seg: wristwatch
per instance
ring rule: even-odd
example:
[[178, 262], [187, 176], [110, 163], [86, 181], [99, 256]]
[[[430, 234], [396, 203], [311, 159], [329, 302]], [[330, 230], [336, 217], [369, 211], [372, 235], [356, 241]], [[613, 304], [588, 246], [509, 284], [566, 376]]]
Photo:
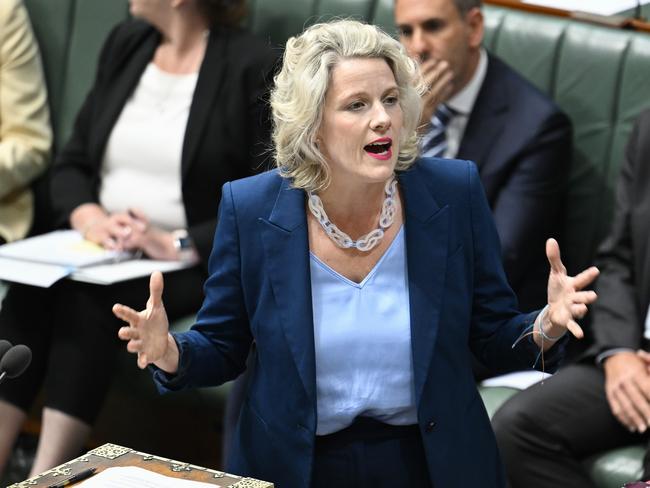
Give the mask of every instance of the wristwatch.
[[172, 231], [172, 235], [175, 248], [181, 261], [189, 261], [194, 260], [196, 255], [192, 240], [188, 233], [186, 229], [180, 229]]

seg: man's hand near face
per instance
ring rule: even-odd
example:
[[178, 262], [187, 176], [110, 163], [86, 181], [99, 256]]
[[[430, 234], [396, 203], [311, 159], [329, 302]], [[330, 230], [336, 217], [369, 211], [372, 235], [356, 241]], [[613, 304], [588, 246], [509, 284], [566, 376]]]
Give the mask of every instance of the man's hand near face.
[[422, 62], [421, 67], [422, 75], [428, 89], [423, 96], [423, 108], [420, 123], [420, 127], [424, 132], [428, 129], [432, 117], [439, 104], [444, 102], [449, 98], [453, 91], [453, 74], [450, 66], [447, 61], [430, 58]]

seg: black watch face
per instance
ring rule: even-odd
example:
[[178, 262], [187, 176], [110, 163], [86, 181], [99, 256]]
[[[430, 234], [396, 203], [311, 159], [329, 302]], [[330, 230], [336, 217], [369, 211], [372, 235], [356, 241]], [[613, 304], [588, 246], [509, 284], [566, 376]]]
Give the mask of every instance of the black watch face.
[[190, 249], [191, 247], [191, 239], [188, 237], [183, 237], [178, 239], [180, 249], [183, 250]]

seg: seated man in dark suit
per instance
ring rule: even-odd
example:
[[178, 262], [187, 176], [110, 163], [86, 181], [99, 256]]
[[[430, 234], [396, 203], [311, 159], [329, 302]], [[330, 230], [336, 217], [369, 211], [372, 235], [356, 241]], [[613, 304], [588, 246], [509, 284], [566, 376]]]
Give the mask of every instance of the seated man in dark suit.
[[[631, 443], [647, 442], [647, 432], [650, 425], [650, 355], [648, 351], [650, 332], [650, 169], [650, 110], [639, 117], [628, 145], [618, 185], [614, 219], [610, 233], [599, 250], [597, 261], [601, 273], [596, 285], [599, 298], [592, 310], [592, 331], [594, 343], [581, 362], [567, 367], [542, 384], [538, 384], [512, 397], [495, 415], [493, 424], [512, 488], [561, 487], [584, 487], [594, 484], [580, 462], [586, 456]], [[647, 454], [644, 463], [644, 479], [650, 479], [650, 458]]]
[[420, 61], [425, 79], [431, 88], [424, 98], [425, 106], [422, 121], [424, 132], [422, 154], [472, 160], [478, 165], [480, 176], [495, 218], [501, 242], [505, 268], [510, 284], [518, 297], [521, 310], [527, 310], [542, 307], [545, 303], [548, 263], [543, 259], [545, 242], [548, 237], [559, 237], [563, 197], [571, 156], [571, 129], [569, 120], [551, 100], [495, 56], [487, 54], [481, 46], [483, 38], [483, 19], [480, 0], [395, 0], [395, 19], [402, 42], [413, 57]]

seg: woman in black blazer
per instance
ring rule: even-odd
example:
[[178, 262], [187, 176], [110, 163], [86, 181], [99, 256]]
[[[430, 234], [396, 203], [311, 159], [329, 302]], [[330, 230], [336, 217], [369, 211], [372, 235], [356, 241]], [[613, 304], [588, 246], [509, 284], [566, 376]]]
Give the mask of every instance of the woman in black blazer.
[[[77, 117], [73, 135], [54, 164], [51, 188], [57, 226], [69, 226], [81, 232], [87, 239], [108, 248], [137, 250], [154, 259], [188, 259], [195, 265], [167, 276], [168, 311], [171, 318], [194, 312], [201, 303], [201, 291], [213, 238], [222, 183], [262, 170], [269, 126], [264, 95], [275, 59], [268, 46], [234, 27], [241, 17], [243, 2], [228, 0], [130, 0], [131, 13], [145, 20], [128, 21], [117, 26], [107, 39], [100, 56], [96, 79]], [[46, 289], [13, 284], [0, 310], [0, 337], [32, 348], [34, 361], [23, 376], [0, 386], [0, 473], [6, 462], [21, 425], [42, 384], [46, 386], [42, 428], [33, 475], [77, 455], [88, 436], [111, 381], [119, 325], [109, 310], [117, 300], [141, 307], [146, 300], [144, 281], [138, 279], [103, 287], [66, 280]], [[174, 133], [178, 149], [167, 162], [168, 125], [157, 133], [155, 128], [164, 114], [178, 79], [191, 88], [186, 105], [175, 106], [187, 118]], [[152, 216], [162, 204], [177, 209], [183, 224], [179, 229], [165, 221], [169, 215]], [[151, 92], [150, 69], [156, 72]], [[168, 83], [156, 85], [156, 79], [172, 80]], [[161, 174], [171, 174], [171, 180], [160, 179]], [[170, 117], [172, 126], [179, 118]]]

